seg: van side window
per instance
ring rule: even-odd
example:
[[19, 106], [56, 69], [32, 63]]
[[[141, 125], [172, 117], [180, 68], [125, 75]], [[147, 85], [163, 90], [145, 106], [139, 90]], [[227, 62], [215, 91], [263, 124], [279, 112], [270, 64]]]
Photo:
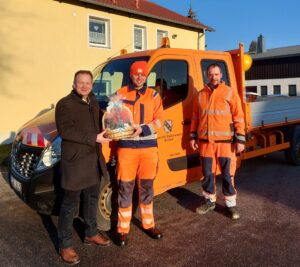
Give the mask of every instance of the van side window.
[[165, 109], [174, 105], [180, 102], [185, 99], [188, 93], [188, 65], [186, 61], [180, 60], [165, 60], [158, 62], [150, 72], [148, 78], [147, 83], [148, 87], [153, 88], [159, 92], [162, 98], [163, 106]]
[[223, 61], [217, 60], [203, 59], [205, 60], [201, 60], [201, 66], [203, 78], [204, 83], [206, 84], [208, 83], [207, 74], [207, 67], [212, 64], [217, 64], [221, 67], [222, 71], [222, 79], [226, 84], [226, 85], [230, 86], [230, 80], [229, 78], [227, 66], [225, 62]]

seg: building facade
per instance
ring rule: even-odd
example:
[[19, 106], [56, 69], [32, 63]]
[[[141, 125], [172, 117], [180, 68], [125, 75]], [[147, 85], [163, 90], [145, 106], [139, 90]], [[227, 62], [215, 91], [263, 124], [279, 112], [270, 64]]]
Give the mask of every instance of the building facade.
[[251, 54], [253, 60], [253, 64], [249, 71], [246, 72], [246, 87], [248, 92], [252, 92], [262, 96], [276, 95], [295, 96], [300, 96], [300, 45], [271, 49], [265, 49], [265, 43], [262, 36], [258, 37], [257, 47], [258, 51]]
[[0, 144], [11, 142], [20, 126], [34, 117], [54, 107], [59, 99], [71, 91], [74, 73], [79, 69], [87, 69], [91, 70], [104, 61], [119, 54], [121, 49], [125, 49], [130, 52], [157, 48], [160, 44], [161, 38], [166, 36], [170, 38], [172, 47], [199, 49], [205, 49], [205, 32], [213, 30], [210, 27], [155, 4], [150, 1], [140, 0], [67, 0], [63, 1], [49, 0], [12, 0], [0, 2], [0, 20], [1, 24], [0, 33], [0, 74], [1, 78], [0, 93]]

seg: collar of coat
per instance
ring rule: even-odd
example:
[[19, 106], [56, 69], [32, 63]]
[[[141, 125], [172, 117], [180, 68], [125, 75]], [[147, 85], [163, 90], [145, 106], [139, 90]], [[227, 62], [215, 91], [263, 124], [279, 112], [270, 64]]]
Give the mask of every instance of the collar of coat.
[[130, 82], [128, 86], [128, 91], [131, 92], [129, 91], [133, 91], [135, 90], [144, 95], [146, 91], [147, 87], [145, 83], [142, 88], [138, 90], [136, 89], [135, 88], [132, 82]]
[[93, 92], [91, 92], [88, 96], [88, 101], [85, 101], [83, 100], [81, 95], [77, 93], [77, 92], [74, 88], [71, 92], [71, 96], [72, 94], [76, 99], [82, 103], [90, 104], [92, 100], [92, 99], [94, 96]]
[[211, 91], [212, 93], [214, 90], [218, 90], [216, 89], [221, 88], [225, 86], [226, 88], [226, 85], [224, 81], [222, 81], [213, 89], [208, 85], [210, 84], [206, 84], [205, 88], [206, 86], [206, 90], [207, 89]]

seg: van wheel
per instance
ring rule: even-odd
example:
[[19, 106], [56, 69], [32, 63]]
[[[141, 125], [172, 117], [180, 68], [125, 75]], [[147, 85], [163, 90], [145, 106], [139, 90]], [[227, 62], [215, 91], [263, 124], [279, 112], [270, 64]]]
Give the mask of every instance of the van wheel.
[[300, 127], [299, 125], [294, 128], [293, 136], [291, 140], [291, 146], [289, 149], [285, 150], [285, 155], [288, 162], [294, 165], [300, 166]]
[[106, 181], [102, 177], [100, 185], [100, 192], [98, 206], [98, 210], [97, 221], [98, 229], [102, 231], [109, 231], [111, 227], [111, 222], [112, 202], [112, 192], [113, 194], [112, 187], [110, 181]]

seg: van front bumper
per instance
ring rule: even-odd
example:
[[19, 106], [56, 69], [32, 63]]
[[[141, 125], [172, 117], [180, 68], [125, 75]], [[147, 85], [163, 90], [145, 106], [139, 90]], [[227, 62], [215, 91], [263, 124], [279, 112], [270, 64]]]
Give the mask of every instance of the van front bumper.
[[30, 178], [26, 178], [18, 173], [11, 165], [9, 176], [9, 182], [11, 187], [20, 198], [29, 206], [33, 209], [41, 213], [46, 214], [57, 214], [59, 209], [60, 204], [62, 195], [62, 191], [59, 186], [60, 177], [59, 172], [59, 165], [58, 163], [51, 168], [38, 172], [36, 170]]

